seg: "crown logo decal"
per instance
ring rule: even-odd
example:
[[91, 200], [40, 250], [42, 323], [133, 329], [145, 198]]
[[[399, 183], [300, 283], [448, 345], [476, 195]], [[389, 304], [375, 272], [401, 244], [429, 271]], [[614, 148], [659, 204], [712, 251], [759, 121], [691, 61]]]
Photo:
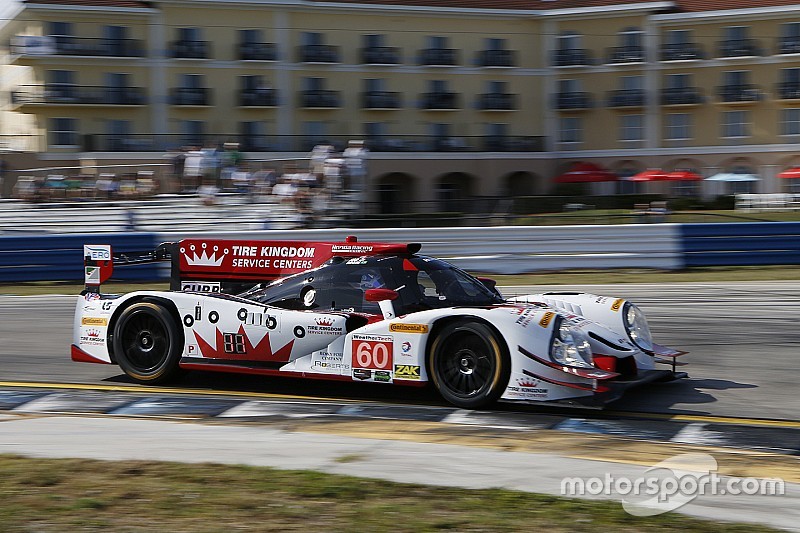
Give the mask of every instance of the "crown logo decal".
[[214, 245], [210, 255], [207, 250], [208, 246], [207, 243], [202, 243], [201, 248], [201, 253], [198, 255], [195, 244], [189, 246], [188, 252], [185, 247], [181, 247], [180, 250], [188, 265], [194, 266], [219, 267], [222, 263], [229, 251], [226, 247], [218, 256], [219, 247]]
[[87, 331], [87, 336], [91, 338], [98, 338], [99, 336], [99, 331], [95, 329], [92, 329]]
[[537, 383], [533, 381], [521, 379], [519, 380], [518, 381], [518, 385], [521, 387], [536, 387]]
[[315, 321], [317, 325], [322, 326], [330, 326], [333, 324], [333, 320], [322, 318], [316, 318]]

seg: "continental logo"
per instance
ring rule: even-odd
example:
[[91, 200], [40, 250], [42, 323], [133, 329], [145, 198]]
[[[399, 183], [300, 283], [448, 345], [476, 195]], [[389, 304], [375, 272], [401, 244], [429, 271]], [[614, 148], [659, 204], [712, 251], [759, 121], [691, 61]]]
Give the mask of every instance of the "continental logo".
[[395, 379], [416, 380], [420, 380], [420, 366], [408, 365], [394, 365], [394, 375]]
[[539, 325], [544, 328], [548, 327], [550, 323], [555, 315], [555, 312], [551, 312], [547, 311], [539, 321]]
[[108, 319], [103, 317], [82, 317], [81, 322], [82, 326], [108, 326]]
[[404, 333], [414, 333], [421, 334], [428, 333], [428, 325], [423, 324], [403, 323], [391, 323], [389, 327], [391, 332]]
[[624, 301], [624, 299], [616, 299], [611, 306], [611, 310], [616, 312], [619, 311]]

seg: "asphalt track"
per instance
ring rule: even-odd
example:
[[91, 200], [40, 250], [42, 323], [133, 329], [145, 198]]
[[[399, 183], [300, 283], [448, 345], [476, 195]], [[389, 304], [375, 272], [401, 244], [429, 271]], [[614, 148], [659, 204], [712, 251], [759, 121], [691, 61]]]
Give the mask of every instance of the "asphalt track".
[[[575, 289], [627, 298], [637, 303], [647, 313], [656, 343], [692, 352], [683, 358], [688, 364], [689, 379], [632, 391], [609, 407], [615, 411], [786, 420], [797, 421], [800, 410], [800, 396], [796, 393], [800, 370], [800, 329], [797, 324], [800, 301], [800, 282], [719, 283], [551, 287], [556, 290]], [[77, 364], [68, 359], [75, 296], [59, 295], [27, 297], [0, 296], [0, 383], [74, 383], [124, 387], [133, 385], [116, 366]], [[436, 405], [445, 405], [432, 390], [410, 390], [377, 385], [338, 383], [204, 373], [190, 373], [176, 385], [181, 388], [267, 394]], [[547, 287], [504, 287], [504, 295], [543, 291]], [[534, 408], [512, 406], [504, 409], [529, 411]]]

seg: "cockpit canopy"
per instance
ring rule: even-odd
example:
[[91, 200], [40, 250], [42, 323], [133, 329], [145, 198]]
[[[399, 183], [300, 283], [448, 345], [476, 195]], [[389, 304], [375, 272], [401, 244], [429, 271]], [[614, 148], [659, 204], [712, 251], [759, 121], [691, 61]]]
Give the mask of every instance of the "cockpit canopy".
[[502, 303], [502, 298], [497, 292], [469, 274], [443, 261], [423, 256], [379, 256], [349, 258], [335, 257], [318, 268], [278, 280], [263, 288], [254, 289], [239, 295], [258, 302], [288, 309], [331, 310], [380, 314], [378, 302], [367, 302], [364, 297], [365, 290], [376, 288], [385, 288], [395, 290], [399, 296], [394, 302], [396, 313], [400, 315], [423, 310], [456, 306], [484, 306]]

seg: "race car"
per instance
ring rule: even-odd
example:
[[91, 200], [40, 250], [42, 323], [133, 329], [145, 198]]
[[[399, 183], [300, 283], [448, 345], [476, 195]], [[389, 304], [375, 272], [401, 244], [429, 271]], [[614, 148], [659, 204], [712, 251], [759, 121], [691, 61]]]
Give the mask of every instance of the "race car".
[[[564, 291], [504, 299], [491, 279], [477, 278], [446, 262], [419, 254], [420, 244], [365, 243], [349, 236], [344, 242], [315, 242], [191, 239], [165, 244], [145, 254], [114, 256], [109, 245], [85, 246], [86, 287], [77, 303], [71, 352], [74, 361], [116, 364], [135, 382], [157, 384], [172, 380], [182, 369], [378, 383], [399, 386], [423, 386], [432, 383], [445, 400], [461, 408], [480, 408], [497, 401], [550, 402], [600, 406], [618, 398], [627, 388], [656, 381], [670, 381], [687, 375], [676, 371], [676, 357], [685, 353], [654, 344], [644, 313], [635, 304], [620, 298]], [[114, 266], [159, 260], [172, 261], [170, 290], [146, 290], [120, 295], [102, 294], [99, 286], [112, 275]]]

